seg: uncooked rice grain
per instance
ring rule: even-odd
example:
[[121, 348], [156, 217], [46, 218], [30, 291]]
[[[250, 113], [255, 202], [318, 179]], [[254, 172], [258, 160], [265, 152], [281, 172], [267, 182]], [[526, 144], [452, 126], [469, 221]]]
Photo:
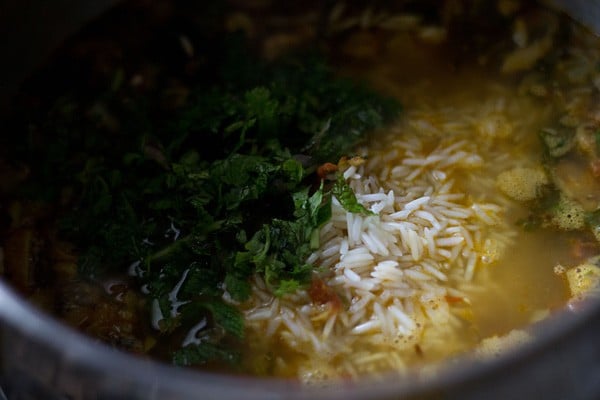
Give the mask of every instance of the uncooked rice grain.
[[[422, 107], [409, 112], [405, 122], [390, 128], [390, 135], [368, 148], [358, 149], [357, 154], [369, 155], [363, 165], [350, 167], [342, 173], [361, 204], [376, 215], [347, 213], [336, 198], [332, 199], [332, 218], [320, 230], [320, 247], [306, 261], [318, 267], [316, 275], [334, 294], [332, 300], [323, 304], [313, 301], [307, 289], [276, 298], [259, 276], [255, 277], [251, 299], [240, 306], [245, 315], [248, 334], [258, 340], [271, 342], [289, 349], [290, 359], [279, 359], [273, 364], [282, 371], [294, 364], [301, 380], [312, 381], [339, 376], [353, 376], [392, 369], [403, 372], [414, 357], [416, 344], [429, 351], [444, 349], [461, 349], [462, 343], [457, 334], [463, 322], [458, 314], [471, 306], [469, 295], [482, 287], [475, 283], [479, 272], [490, 259], [486, 249], [493, 245], [500, 252], [512, 244], [514, 228], [503, 219], [506, 203], [493, 193], [495, 183], [482, 159], [492, 159], [495, 170], [510, 165], [510, 160], [495, 151], [493, 147], [479, 149], [470, 137], [490, 111], [499, 114], [511, 105], [510, 101], [475, 104], [470, 112], [458, 121], [456, 110], [449, 108], [435, 110]], [[427, 146], [426, 140], [437, 137], [435, 147]], [[335, 369], [327, 363], [337, 359]], [[469, 175], [469, 182], [464, 182], [464, 173]], [[448, 297], [461, 301], [449, 302]]]

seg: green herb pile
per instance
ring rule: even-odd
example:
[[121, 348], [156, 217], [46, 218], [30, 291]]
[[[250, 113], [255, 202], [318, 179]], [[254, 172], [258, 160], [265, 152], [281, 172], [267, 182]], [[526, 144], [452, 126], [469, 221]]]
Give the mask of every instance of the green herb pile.
[[331, 217], [330, 201], [332, 190], [351, 211], [364, 212], [342, 178], [324, 183], [314, 173], [323, 162], [335, 163], [368, 134], [397, 115], [399, 104], [353, 82], [334, 77], [324, 62], [315, 56], [289, 57], [269, 65], [248, 57], [242, 63], [238, 47], [225, 45], [216, 68], [205, 68], [210, 74], [192, 84], [185, 105], [169, 115], [153, 113], [151, 99], [136, 95], [116, 77], [110, 88], [90, 108], [119, 116], [119, 127], [111, 132], [102, 125], [104, 112], [97, 112], [95, 125], [76, 99], [65, 96], [37, 129], [53, 138], [41, 149], [29, 150], [29, 157], [41, 166], [38, 173], [57, 190], [50, 195], [68, 197], [70, 208], [61, 222], [62, 235], [78, 246], [80, 273], [91, 278], [115, 271], [132, 271], [150, 298], [148, 304], [157, 303], [163, 318], [158, 322], [162, 336], [182, 337], [204, 317], [209, 322], [200, 342], [180, 349], [181, 340], [173, 344], [173, 361], [181, 365], [202, 364], [216, 359], [235, 362], [238, 356], [232, 344], [244, 337], [244, 322], [238, 310], [221, 299], [225, 289], [235, 301], [244, 301], [250, 294], [250, 278], [258, 273], [278, 296], [309, 284], [314, 267], [304, 262], [318, 243], [318, 229]]

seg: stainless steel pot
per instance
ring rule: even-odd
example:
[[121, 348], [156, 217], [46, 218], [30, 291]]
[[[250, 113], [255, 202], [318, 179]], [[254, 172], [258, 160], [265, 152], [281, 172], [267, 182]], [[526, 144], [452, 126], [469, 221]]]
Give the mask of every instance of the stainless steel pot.
[[[425, 399], [519, 399], [523, 398], [564, 399], [596, 399], [600, 397], [600, 302], [592, 303], [577, 312], [566, 311], [557, 317], [540, 323], [537, 334], [538, 339], [532, 343], [488, 362], [477, 362], [467, 359], [457, 360], [443, 367], [436, 376], [425, 379], [416, 377], [403, 379], [392, 377], [374, 382], [368, 381], [325, 387], [305, 387], [291, 381], [221, 375], [184, 370], [113, 350], [59, 323], [32, 306], [6, 284], [0, 281], [0, 396], [11, 400], [32, 399], [56, 400], [119, 399], [159, 400], [226, 399]], [[63, 38], [116, 1], [104, 0], [86, 2], [63, 0], [53, 2], [52, 8], [36, 0], [27, 0], [0, 6], [1, 52], [5, 57], [0, 66], [0, 105], [6, 110], [10, 96], [35, 65], [39, 64]]]
[[540, 324], [537, 341], [490, 362], [456, 361], [442, 368], [438, 376], [429, 379], [409, 378], [401, 380], [393, 378], [327, 387], [303, 387], [292, 381], [239, 377], [196, 372], [177, 368], [118, 352], [81, 335], [52, 319], [31, 306], [5, 284], [0, 282], [0, 385], [9, 400], [34, 399], [58, 400], [67, 399], [157, 400], [230, 399], [336, 399], [491, 399], [597, 399], [600, 392], [600, 304], [591, 304], [577, 314], [569, 312]]

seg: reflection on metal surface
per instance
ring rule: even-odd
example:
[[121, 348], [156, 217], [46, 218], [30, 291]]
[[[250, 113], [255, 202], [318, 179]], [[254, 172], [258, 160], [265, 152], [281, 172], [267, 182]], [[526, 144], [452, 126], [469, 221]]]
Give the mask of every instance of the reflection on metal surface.
[[565, 12], [577, 21], [591, 29], [595, 34], [600, 35], [600, 0], [546, 0], [547, 3]]

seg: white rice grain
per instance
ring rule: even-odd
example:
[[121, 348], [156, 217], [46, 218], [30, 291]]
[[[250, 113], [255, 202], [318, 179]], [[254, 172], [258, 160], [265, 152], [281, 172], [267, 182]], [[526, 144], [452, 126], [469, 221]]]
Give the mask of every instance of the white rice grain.
[[361, 324], [354, 327], [351, 331], [352, 334], [363, 334], [378, 329], [381, 325], [380, 321], [373, 319], [370, 320], [365, 322]]
[[422, 206], [422, 205], [426, 204], [430, 201], [430, 197], [429, 196], [425, 196], [420, 198], [419, 198], [412, 201], [404, 205], [404, 209], [407, 210], [415, 210]]

